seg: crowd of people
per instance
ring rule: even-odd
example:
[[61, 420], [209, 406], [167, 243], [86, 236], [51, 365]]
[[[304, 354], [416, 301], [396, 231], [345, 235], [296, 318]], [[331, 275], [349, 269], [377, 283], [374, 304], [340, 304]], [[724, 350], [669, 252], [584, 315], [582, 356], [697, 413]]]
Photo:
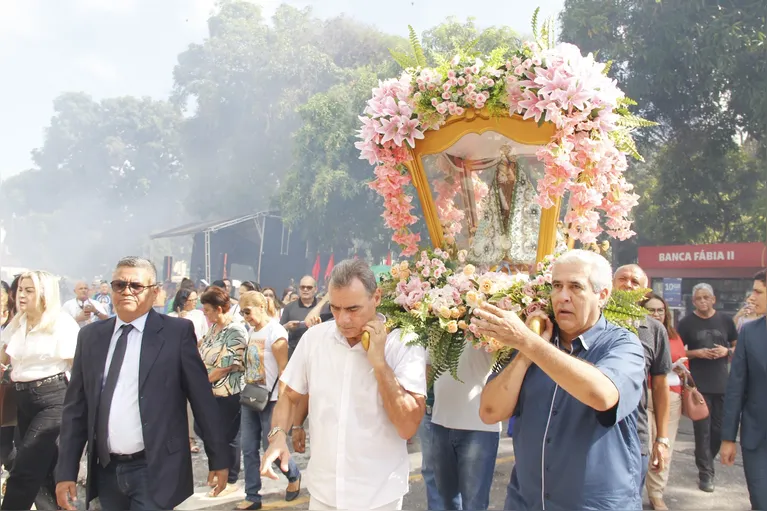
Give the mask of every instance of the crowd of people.
[[75, 509], [81, 456], [87, 452], [86, 504], [98, 496], [102, 509], [172, 509], [193, 494], [192, 459], [199, 437], [208, 460], [211, 499], [234, 493], [243, 468], [245, 496], [235, 509], [261, 509], [261, 477], [286, 478], [284, 499], [293, 502], [302, 491], [302, 473], [291, 454], [307, 450], [306, 428], [312, 433], [307, 482], [310, 509], [401, 509], [409, 480], [408, 440], [420, 438], [423, 471], [428, 509], [488, 509], [503, 421], [509, 420], [516, 462], [507, 489], [505, 509], [641, 509], [644, 487], [653, 509], [667, 509], [664, 497], [678, 425], [688, 406], [706, 407], [706, 417], [693, 422], [699, 490], [715, 492], [715, 456], [732, 465], [739, 431], [746, 477], [753, 509], [767, 509], [767, 408], [758, 391], [767, 381], [766, 272], [755, 275], [748, 309], [735, 321], [716, 309], [713, 288], [704, 282], [693, 289], [694, 310], [675, 327], [663, 296], [649, 293], [641, 303], [649, 312], [634, 333], [606, 322], [602, 311], [613, 289], [647, 289], [649, 279], [639, 266], [627, 265], [613, 271], [606, 259], [592, 251], [570, 250], [553, 264], [552, 318], [541, 312], [533, 316], [545, 326], [539, 336], [515, 314], [483, 303], [471, 320], [479, 331], [517, 350], [510, 364], [494, 373], [492, 354], [465, 348], [460, 359], [457, 379], [445, 374], [427, 389], [428, 355], [400, 328], [389, 331], [377, 310], [382, 294], [371, 268], [363, 260], [345, 260], [334, 267], [323, 296], [310, 276], [278, 298], [275, 290], [244, 281], [236, 291], [226, 279], [201, 287], [187, 278], [175, 286], [160, 284], [151, 261], [128, 256], [117, 263], [110, 282], [76, 283], [73, 299], [61, 304], [58, 278], [42, 270], [23, 273], [2, 289], [2, 365], [6, 387], [14, 391], [17, 424], [1, 424], [0, 460], [9, 472], [1, 509]]

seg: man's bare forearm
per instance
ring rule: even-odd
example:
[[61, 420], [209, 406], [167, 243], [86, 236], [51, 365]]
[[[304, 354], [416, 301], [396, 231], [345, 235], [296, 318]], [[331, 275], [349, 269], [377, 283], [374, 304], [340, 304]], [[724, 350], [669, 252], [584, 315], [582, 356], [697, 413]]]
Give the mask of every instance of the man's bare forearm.
[[391, 368], [384, 363], [374, 369], [374, 373], [378, 384], [378, 391], [382, 398], [384, 408], [389, 419], [395, 427], [400, 437], [404, 439], [409, 439], [415, 435], [425, 412], [425, 399], [422, 395], [418, 398], [405, 390], [398, 382]]
[[292, 425], [295, 426], [302, 426], [308, 414], [308, 404], [309, 396], [308, 394], [301, 397], [298, 401], [293, 408]]
[[296, 412], [296, 407], [301, 397], [309, 397], [298, 394], [291, 396], [288, 392], [284, 392], [279, 397], [272, 414], [272, 428], [278, 427], [282, 429], [286, 434], [291, 430]]
[[480, 413], [481, 420], [487, 424], [493, 424], [508, 419], [515, 410], [524, 378], [531, 364], [530, 360], [523, 354], [519, 352], [512, 362], [495, 378], [486, 385], [481, 394]]
[[522, 350], [532, 362], [542, 370], [564, 390], [584, 404], [598, 411], [607, 411], [617, 404], [620, 396], [615, 384], [596, 367], [575, 357], [568, 355], [552, 344], [536, 336], [537, 337]]
[[657, 437], [668, 438], [668, 426], [670, 411], [670, 392], [667, 381], [666, 375], [651, 376], [652, 389], [653, 411], [655, 418]]

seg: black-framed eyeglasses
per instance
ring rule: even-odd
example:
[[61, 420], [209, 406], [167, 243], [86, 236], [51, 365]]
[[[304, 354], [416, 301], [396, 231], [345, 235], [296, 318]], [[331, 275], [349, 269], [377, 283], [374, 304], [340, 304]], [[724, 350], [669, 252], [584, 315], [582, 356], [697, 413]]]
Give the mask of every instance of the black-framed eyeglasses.
[[250, 315], [251, 311], [251, 309], [249, 308], [244, 308], [239, 311], [240, 315], [244, 317]]
[[648, 312], [652, 314], [665, 314], [665, 308], [647, 308]]
[[133, 295], [138, 295], [144, 292], [145, 289], [156, 287], [157, 284], [146, 285], [136, 282], [131, 282], [120, 280], [113, 280], [110, 284], [112, 290], [117, 293], [121, 293], [125, 291], [128, 287]]

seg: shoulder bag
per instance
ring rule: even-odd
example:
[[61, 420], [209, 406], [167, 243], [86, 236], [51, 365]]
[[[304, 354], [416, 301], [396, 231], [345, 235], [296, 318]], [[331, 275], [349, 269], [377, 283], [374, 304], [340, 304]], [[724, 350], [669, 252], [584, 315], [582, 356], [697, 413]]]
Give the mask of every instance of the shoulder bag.
[[262, 412], [267, 406], [276, 387], [279, 382], [279, 375], [270, 391], [258, 384], [246, 384], [243, 388], [240, 394], [240, 404], [258, 412]]
[[682, 414], [692, 420], [696, 421], [704, 419], [709, 416], [709, 410], [704, 398], [697, 388], [689, 371], [685, 367], [682, 377]]

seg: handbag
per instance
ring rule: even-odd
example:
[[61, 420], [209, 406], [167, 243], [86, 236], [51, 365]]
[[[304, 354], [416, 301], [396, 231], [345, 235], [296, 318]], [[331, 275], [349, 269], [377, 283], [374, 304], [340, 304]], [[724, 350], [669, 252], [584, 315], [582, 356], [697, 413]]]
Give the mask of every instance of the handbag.
[[11, 370], [10, 365], [2, 374], [0, 378], [0, 426], [4, 427], [9, 426], [17, 426], [16, 390], [10, 379]]
[[257, 384], [246, 384], [240, 394], [240, 404], [258, 412], [262, 412], [267, 406], [276, 387], [279, 382], [279, 376], [275, 381], [275, 382], [270, 392], [263, 387]]
[[709, 410], [706, 402], [704, 398], [697, 388], [689, 371], [685, 369], [683, 374], [682, 391], [682, 414], [692, 420], [696, 421], [704, 419], [709, 416]]

